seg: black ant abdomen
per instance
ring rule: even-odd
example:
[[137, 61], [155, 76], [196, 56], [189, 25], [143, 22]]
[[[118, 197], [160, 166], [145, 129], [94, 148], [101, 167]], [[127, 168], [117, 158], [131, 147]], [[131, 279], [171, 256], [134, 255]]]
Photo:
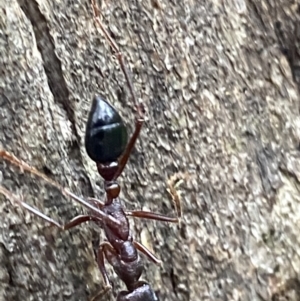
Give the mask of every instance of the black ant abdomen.
[[103, 164], [116, 161], [122, 154], [126, 148], [128, 137], [126, 128], [120, 115], [113, 106], [99, 96], [95, 96], [93, 100], [86, 127], [85, 144], [86, 149], [89, 156], [93, 161]]

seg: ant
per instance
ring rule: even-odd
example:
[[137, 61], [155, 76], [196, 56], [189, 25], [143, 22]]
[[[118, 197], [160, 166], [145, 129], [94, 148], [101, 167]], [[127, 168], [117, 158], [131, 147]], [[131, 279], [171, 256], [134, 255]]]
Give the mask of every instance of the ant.
[[134, 132], [128, 140], [127, 130], [121, 117], [114, 107], [101, 97], [95, 96], [92, 103], [86, 127], [85, 146], [88, 156], [96, 163], [98, 172], [103, 179], [106, 196], [104, 202], [94, 198], [82, 199], [31, 166], [17, 158], [9, 152], [0, 149], [0, 157], [19, 167], [22, 171], [26, 171], [42, 179], [57, 188], [60, 192], [91, 210], [89, 214], [76, 216], [66, 224], [59, 223], [28, 204], [5, 188], [0, 185], [0, 193], [7, 197], [10, 201], [18, 204], [30, 212], [62, 230], [67, 230], [88, 221], [93, 221], [103, 229], [107, 240], [101, 243], [95, 253], [97, 263], [104, 280], [105, 286], [92, 300], [100, 298], [112, 288], [104, 263], [105, 259], [109, 262], [120, 279], [125, 283], [127, 290], [119, 292], [116, 301], [157, 301], [158, 297], [147, 282], [139, 280], [143, 271], [144, 267], [139, 254], [141, 252], [157, 265], [160, 261], [146, 247], [133, 239], [130, 232], [128, 217], [137, 217], [174, 223], [178, 223], [181, 216], [181, 211], [179, 197], [172, 183], [168, 183], [170, 193], [176, 206], [177, 217], [170, 217], [147, 211], [129, 211], [124, 208], [119, 198], [121, 188], [117, 181], [118, 177], [122, 174], [144, 123], [144, 109], [142, 104], [137, 102], [132, 83], [121, 53], [117, 45], [103, 25], [100, 19], [100, 13], [95, 1], [91, 0], [94, 20], [104, 35], [118, 60], [125, 77], [137, 113]]

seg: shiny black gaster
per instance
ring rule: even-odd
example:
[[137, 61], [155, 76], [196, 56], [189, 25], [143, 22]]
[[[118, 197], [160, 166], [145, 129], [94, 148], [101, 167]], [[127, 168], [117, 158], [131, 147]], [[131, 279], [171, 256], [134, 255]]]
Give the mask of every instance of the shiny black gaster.
[[126, 147], [128, 138], [126, 128], [121, 117], [114, 107], [100, 97], [99, 96], [95, 96], [92, 104], [87, 123], [85, 139], [85, 144], [86, 150], [90, 158], [95, 162], [104, 164], [117, 161], [124, 151]]

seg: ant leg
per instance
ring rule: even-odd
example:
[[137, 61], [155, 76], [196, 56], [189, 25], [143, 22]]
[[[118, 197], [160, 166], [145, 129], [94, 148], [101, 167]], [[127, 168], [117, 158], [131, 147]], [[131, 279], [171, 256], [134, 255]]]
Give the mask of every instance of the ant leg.
[[99, 219], [111, 226], [116, 227], [121, 225], [120, 221], [111, 216], [106, 214], [102, 211], [83, 199], [77, 196], [56, 182], [23, 161], [19, 159], [12, 154], [4, 150], [0, 149], [0, 157], [6, 160], [12, 164], [20, 168], [23, 173], [24, 170], [42, 179], [46, 182], [53, 186], [60, 191], [63, 195], [67, 196], [86, 207], [96, 213], [97, 213]]
[[150, 260], [156, 264], [161, 264], [161, 260], [160, 260], [149, 250], [144, 246], [138, 242], [137, 241], [133, 241], [133, 243], [136, 248], [137, 249], [142, 253], [147, 256]]
[[174, 223], [178, 223], [180, 222], [181, 214], [181, 207], [180, 196], [177, 190], [176, 191], [176, 186], [180, 186], [180, 182], [179, 181], [176, 185], [175, 183], [178, 179], [180, 174], [180, 178], [181, 177], [183, 176], [179, 173], [171, 177], [169, 181], [168, 182], [168, 191], [172, 197], [173, 202], [174, 202], [177, 214], [177, 217], [169, 217], [161, 214], [145, 211], [125, 211], [126, 216], [127, 216], [150, 219], [155, 220], [169, 222]]
[[169, 222], [173, 223], [177, 223], [179, 222], [179, 218], [177, 217], [171, 217], [156, 213], [145, 211], [125, 211], [126, 216], [128, 216], [142, 218], [155, 220]]
[[85, 222], [90, 221], [101, 222], [101, 219], [98, 218], [94, 216], [86, 215], [80, 215], [73, 218], [72, 220], [65, 224], [61, 224], [53, 219], [44, 214], [37, 209], [29, 205], [23, 201], [6, 189], [4, 187], [0, 186], [0, 193], [4, 195], [6, 198], [15, 203], [17, 203], [24, 208], [33, 214], [48, 222], [52, 225], [55, 226], [64, 231], [72, 228]]
[[119, 166], [117, 171], [114, 177], [114, 180], [116, 180], [120, 174], [121, 174], [124, 169], [126, 165], [133, 148], [138, 137], [140, 133], [140, 131], [144, 122], [144, 118], [140, 118], [136, 120], [135, 125], [135, 130], [130, 139], [122, 156], [119, 160]]
[[100, 19], [100, 11], [96, 3], [96, 0], [91, 0], [92, 10], [93, 8], [93, 14], [94, 20], [100, 28], [103, 34], [113, 51], [118, 60], [122, 70], [126, 79], [127, 84], [129, 88], [133, 101], [134, 104], [137, 109], [138, 113], [138, 119], [143, 119], [144, 113], [143, 106], [140, 104], [138, 104], [131, 79], [129, 75], [129, 72], [126, 67], [123, 56], [119, 49], [117, 44], [116, 43], [110, 35]]
[[131, 94], [132, 100], [137, 110], [138, 116], [135, 122], [135, 130], [131, 137], [129, 142], [127, 145], [123, 155], [119, 160], [119, 167], [113, 179], [116, 180], [123, 170], [126, 164], [134, 146], [137, 139], [140, 133], [140, 131], [144, 122], [144, 109], [142, 104], [137, 101], [132, 81], [127, 68], [122, 54], [119, 49], [118, 45], [116, 43], [110, 35], [100, 19], [100, 11], [96, 3], [96, 0], [91, 0], [92, 7], [93, 11], [94, 20], [101, 30], [104, 36], [108, 42], [118, 60], [124, 75]]
[[108, 277], [107, 270], [106, 272], [104, 261], [104, 255], [107, 250], [112, 253], [117, 255], [115, 251], [111, 245], [107, 242], [102, 242], [104, 243], [101, 243], [96, 256], [98, 266], [104, 280], [105, 286], [103, 290], [102, 290], [89, 301], [94, 301], [99, 298], [100, 298], [106, 294], [112, 287]]
[[96, 217], [88, 215], [81, 215], [74, 217], [71, 221], [66, 224], [65, 225], [64, 223], [63, 230], [67, 230], [72, 228], [76, 226], [85, 222], [90, 221], [99, 222], [99, 219]]
[[62, 229], [64, 228], [63, 225], [62, 225], [44, 214], [38, 210], [36, 208], [32, 207], [19, 199], [16, 195], [13, 194], [9, 191], [4, 188], [5, 187], [0, 186], [0, 193], [4, 195], [6, 198], [15, 203], [17, 203], [21, 206], [26, 209], [30, 212], [39, 217], [50, 223], [50, 224]]

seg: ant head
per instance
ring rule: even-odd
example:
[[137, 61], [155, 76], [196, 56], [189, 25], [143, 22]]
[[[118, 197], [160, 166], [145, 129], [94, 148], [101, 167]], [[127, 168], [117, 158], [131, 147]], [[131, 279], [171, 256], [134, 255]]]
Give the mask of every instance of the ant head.
[[90, 158], [98, 164], [110, 166], [110, 163], [117, 162], [118, 158], [122, 155], [126, 147], [128, 138], [126, 128], [121, 117], [114, 107], [100, 97], [95, 95], [89, 115], [86, 128], [85, 143], [86, 150]]

